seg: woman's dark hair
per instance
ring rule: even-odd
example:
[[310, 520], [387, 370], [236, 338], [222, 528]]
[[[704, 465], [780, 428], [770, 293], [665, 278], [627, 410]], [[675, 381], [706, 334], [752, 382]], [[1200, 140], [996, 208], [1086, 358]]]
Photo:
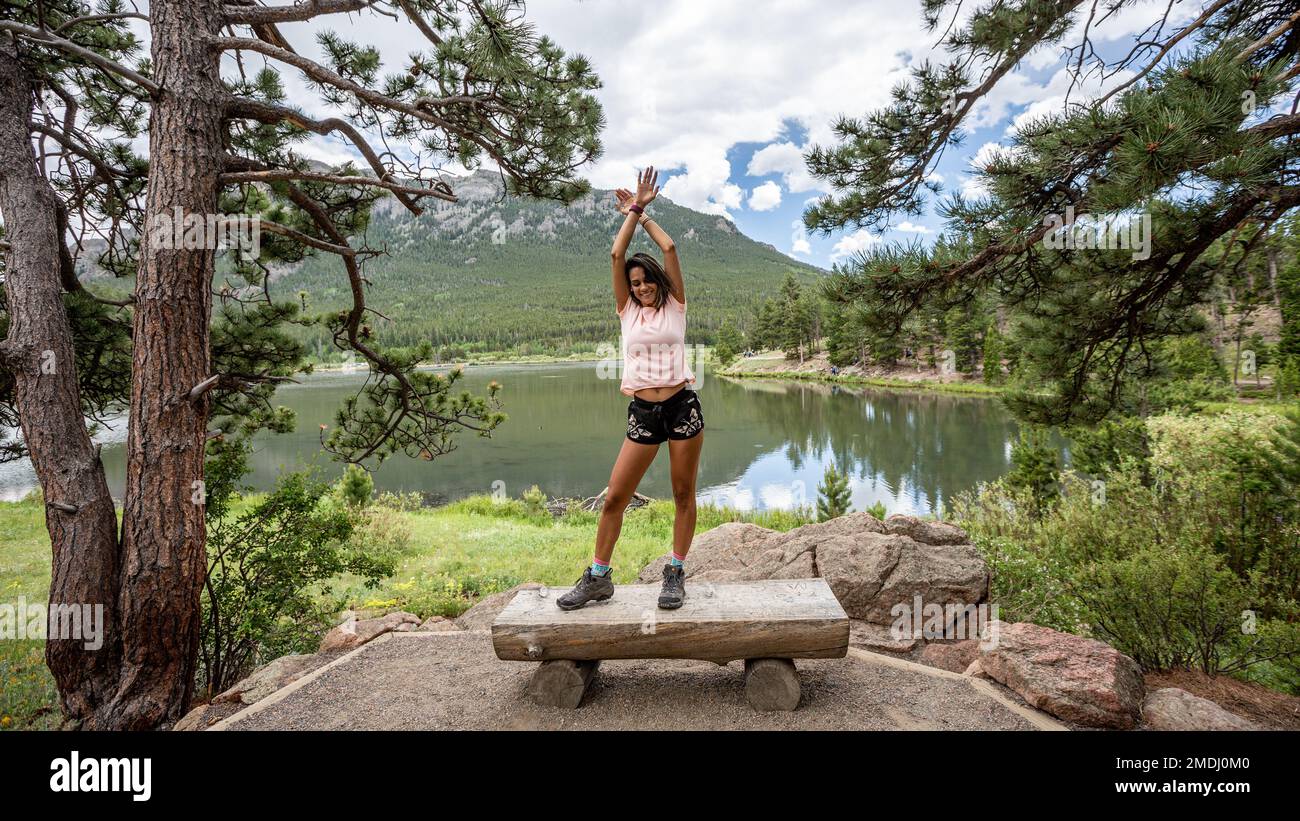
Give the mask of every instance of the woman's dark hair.
[[644, 272], [644, 279], [656, 285], [656, 299], [654, 307], [657, 311], [664, 306], [670, 290], [670, 285], [662, 266], [653, 256], [645, 253], [636, 253], [625, 262], [625, 276], [632, 299], [640, 303], [632, 291], [630, 274], [632, 269], [638, 267], [642, 268]]

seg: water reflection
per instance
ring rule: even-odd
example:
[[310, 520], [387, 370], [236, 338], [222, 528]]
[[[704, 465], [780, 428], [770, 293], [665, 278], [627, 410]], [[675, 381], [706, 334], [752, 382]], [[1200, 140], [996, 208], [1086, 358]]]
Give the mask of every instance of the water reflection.
[[[700, 390], [707, 426], [699, 483], [701, 500], [748, 510], [812, 505], [825, 468], [832, 462], [848, 467], [855, 510], [882, 502], [890, 512], [928, 512], [960, 492], [1007, 472], [1016, 426], [1004, 408], [994, 400], [919, 392], [903, 393], [801, 382], [730, 380], [706, 375]], [[421, 492], [442, 500], [489, 492], [497, 481], [514, 497], [535, 483], [551, 495], [592, 496], [604, 487], [625, 431], [627, 398], [618, 393], [617, 381], [599, 378], [595, 362], [548, 366], [493, 366], [468, 369], [464, 383], [478, 392], [492, 379], [502, 382], [504, 406], [510, 418], [491, 439], [462, 436], [457, 451], [429, 462], [394, 456], [376, 472], [376, 485], [383, 489]], [[314, 465], [328, 478], [341, 470], [319, 451], [319, 424], [332, 424], [334, 411], [361, 381], [359, 374], [317, 375], [279, 390], [278, 401], [296, 410], [299, 425], [293, 434], [259, 437], [251, 485], [268, 488], [279, 471]], [[104, 459], [113, 493], [121, 494], [125, 425], [105, 435]], [[36, 484], [28, 464], [0, 465], [0, 498], [19, 498]], [[662, 452], [640, 487], [643, 493], [663, 499], [671, 496], [667, 452]]]

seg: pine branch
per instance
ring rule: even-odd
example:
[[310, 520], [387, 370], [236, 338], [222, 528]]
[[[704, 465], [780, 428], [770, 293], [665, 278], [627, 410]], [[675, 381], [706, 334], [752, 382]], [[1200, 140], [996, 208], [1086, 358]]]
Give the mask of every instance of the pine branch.
[[440, 187], [428, 187], [408, 185], [362, 176], [350, 176], [288, 170], [256, 171], [223, 173], [220, 180], [225, 183], [269, 182], [274, 181], [297, 180], [333, 183], [341, 185], [366, 186], [380, 187], [393, 192], [407, 194], [417, 197], [431, 197], [450, 202], [458, 202], [458, 198], [446, 183], [440, 181], [434, 184]]
[[325, 15], [356, 12], [374, 6], [378, 0], [301, 0], [292, 5], [282, 6], [265, 6], [253, 4], [228, 4], [223, 7], [223, 19], [226, 24], [233, 25], [245, 24], [256, 25], [306, 21]]
[[48, 32], [19, 23], [8, 21], [0, 21], [0, 31], [8, 31], [44, 45], [54, 47], [81, 58], [94, 65], [110, 73], [129, 80], [152, 95], [156, 95], [159, 89], [156, 83], [139, 73], [101, 55], [94, 51]]

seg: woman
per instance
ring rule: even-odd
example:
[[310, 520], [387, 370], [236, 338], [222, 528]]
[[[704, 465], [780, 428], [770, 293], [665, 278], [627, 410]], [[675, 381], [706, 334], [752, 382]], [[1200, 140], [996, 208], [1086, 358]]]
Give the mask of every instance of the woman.
[[[686, 362], [685, 327], [686, 301], [682, 273], [673, 241], [644, 210], [658, 195], [657, 173], [652, 167], [639, 174], [636, 195], [622, 188], [615, 192], [618, 210], [626, 216], [611, 249], [614, 297], [622, 329], [623, 365], [621, 392], [630, 396], [627, 433], [612, 471], [599, 523], [593, 561], [573, 589], [556, 600], [561, 609], [570, 610], [612, 597], [614, 590], [609, 563], [621, 529], [624, 511], [663, 442], [667, 441], [671, 465], [671, 483], [676, 506], [672, 557], [664, 569], [658, 607], [665, 609], [679, 608], [685, 599], [684, 566], [696, 523], [696, 482], [704, 429], [702, 409], [696, 392], [686, 387], [696, 380]], [[647, 253], [624, 257], [639, 223], [663, 253], [663, 265]]]

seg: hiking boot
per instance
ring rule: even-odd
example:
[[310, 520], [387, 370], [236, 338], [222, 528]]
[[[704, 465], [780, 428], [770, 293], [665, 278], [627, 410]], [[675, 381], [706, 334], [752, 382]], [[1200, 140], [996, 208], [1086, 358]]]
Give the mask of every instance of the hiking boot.
[[682, 606], [686, 595], [685, 586], [685, 575], [684, 568], [669, 564], [664, 567], [662, 587], [658, 600], [658, 607], [662, 609], [676, 609]]
[[556, 603], [562, 609], [567, 611], [579, 608], [591, 601], [605, 601], [612, 597], [614, 590], [611, 571], [599, 576], [593, 574], [589, 566], [571, 591], [557, 598]]

